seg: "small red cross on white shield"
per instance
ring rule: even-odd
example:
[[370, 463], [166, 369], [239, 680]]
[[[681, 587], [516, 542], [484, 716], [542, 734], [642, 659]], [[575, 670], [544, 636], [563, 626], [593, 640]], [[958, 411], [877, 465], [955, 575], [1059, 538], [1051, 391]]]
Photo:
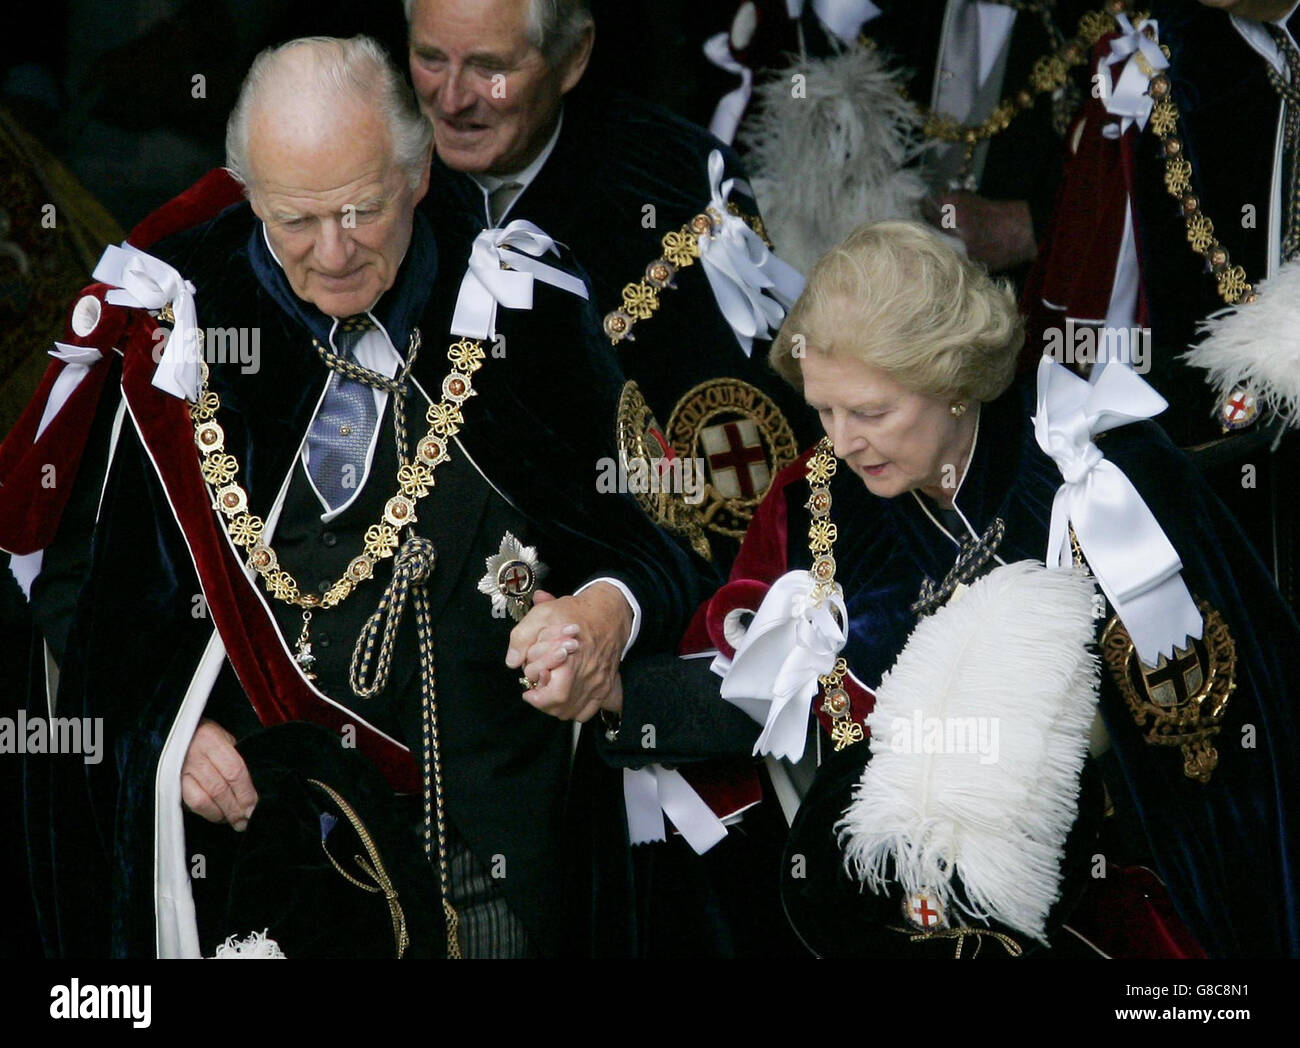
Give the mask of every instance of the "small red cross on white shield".
[[740, 499], [759, 499], [766, 492], [771, 476], [766, 453], [757, 425], [750, 419], [743, 418], [704, 428], [700, 436], [713, 486], [723, 498]]
[[1222, 401], [1219, 408], [1220, 421], [1225, 430], [1238, 430], [1250, 425], [1259, 415], [1258, 399], [1252, 390], [1244, 386], [1240, 386], [1233, 389]]
[[531, 606], [533, 594], [541, 577], [545, 574], [546, 566], [539, 561], [536, 548], [524, 545], [507, 531], [501, 542], [498, 552], [486, 558], [486, 571], [478, 584], [479, 591], [491, 598], [494, 616], [508, 615], [516, 621], [521, 620]]
[[905, 917], [913, 926], [926, 930], [933, 930], [946, 927], [947, 923], [942, 903], [931, 892], [918, 892], [905, 895], [903, 908]]

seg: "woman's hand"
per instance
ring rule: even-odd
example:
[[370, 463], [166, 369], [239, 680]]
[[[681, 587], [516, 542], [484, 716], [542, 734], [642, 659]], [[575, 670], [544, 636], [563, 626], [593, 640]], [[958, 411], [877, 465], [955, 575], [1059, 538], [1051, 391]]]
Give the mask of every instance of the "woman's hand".
[[602, 709], [618, 713], [622, 708], [622, 689], [619, 665], [632, 625], [632, 611], [622, 593], [615, 587], [605, 583], [597, 583], [575, 596], [557, 598], [543, 590], [536, 593], [532, 610], [512, 631], [506, 665], [513, 669], [522, 669], [524, 677], [535, 686], [524, 691], [523, 700], [553, 716], [585, 722]]

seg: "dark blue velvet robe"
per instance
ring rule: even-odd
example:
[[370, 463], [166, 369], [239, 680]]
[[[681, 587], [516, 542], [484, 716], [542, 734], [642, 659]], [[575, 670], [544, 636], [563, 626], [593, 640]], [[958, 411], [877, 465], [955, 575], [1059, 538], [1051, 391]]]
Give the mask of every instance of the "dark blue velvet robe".
[[[1189, 459], [1172, 446], [1155, 423], [1137, 423], [1101, 435], [1097, 447], [1131, 479], [1179, 553], [1189, 591], [1221, 612], [1236, 643], [1236, 685], [1217, 736], [1218, 766], [1204, 786], [1186, 777], [1178, 749], [1146, 744], [1109, 672], [1103, 672], [1100, 708], [1123, 779], [1107, 783], [1121, 817], [1137, 821], [1157, 871], [1167, 885], [1179, 913], [1210, 956], [1300, 956], [1300, 927], [1296, 858], [1300, 842], [1300, 772], [1296, 771], [1297, 697], [1300, 693], [1300, 629], [1238, 527], [1203, 482]], [[926, 576], [940, 582], [953, 564], [957, 547], [911, 493], [889, 500], [873, 497], [851, 471], [840, 468], [832, 482], [833, 518], [840, 528], [835, 554], [851, 620], [845, 656], [851, 669], [873, 689], [898, 656], [917, 621], [910, 609]], [[983, 405], [974, 455], [955, 502], [981, 535], [996, 517], [1005, 522], [1005, 536], [996, 554], [1006, 562], [1044, 557], [1052, 500], [1062, 480], [1054, 462], [1040, 451], [1033, 435], [1034, 386], [1025, 378], [994, 403]], [[795, 481], [786, 487], [789, 568], [808, 568], [806, 483]], [[856, 757], [859, 768], [866, 758], [865, 747], [855, 745]], [[829, 825], [804, 831], [829, 832]]]
[[[563, 840], [571, 726], [528, 708], [503, 658], [509, 621], [494, 621], [474, 582], [501, 537], [497, 515], [484, 514], [489, 483], [508, 496], [514, 512], [533, 526], [561, 593], [592, 576], [612, 575], [625, 581], [643, 604], [639, 650], [672, 644], [697, 596], [686, 559], [645, 518], [629, 495], [600, 495], [594, 482], [596, 458], [613, 454], [613, 404], [623, 378], [608, 355], [593, 351], [595, 319], [573, 295], [539, 285], [532, 313], [501, 310], [497, 321], [510, 346], [505, 359], [488, 359], [475, 377], [460, 439], [485, 479], [434, 491], [416, 531], [433, 537], [440, 559], [429, 591], [434, 608], [445, 760], [470, 838], [489, 840], [510, 823], [557, 861], [516, 864], [513, 904], [546, 924], [539, 946], [546, 952], [585, 947], [592, 935], [560, 918], [559, 849], [577, 843], [586, 857], [570, 863], [579, 879], [600, 879], [603, 870], [619, 871], [616, 850], [593, 860], [597, 848], [621, 845], [621, 825], [601, 823]], [[64, 663], [59, 699], [61, 715], [104, 716], [108, 756], [98, 767], [54, 758], [29, 781], [30, 836], [47, 950], [60, 955], [148, 956], [154, 949], [155, 780], [160, 752], [211, 632], [212, 619], [193, 614], [200, 585], [179, 522], [129, 416], [108, 479]], [[303, 325], [256, 277], [247, 256], [256, 224], [246, 203], [153, 250], [196, 283], [200, 325], [260, 327], [262, 355], [256, 374], [214, 365], [213, 388], [221, 390], [227, 445], [238, 457], [253, 511], [264, 515], [293, 461], [326, 376]], [[420, 321], [425, 343], [414, 377], [436, 398], [446, 370], [451, 311], [474, 229], [445, 219], [437, 235], [437, 277]], [[606, 782], [590, 782], [590, 770], [571, 817], [591, 820]], [[409, 432], [423, 435], [421, 399], [413, 393]], [[120, 364], [114, 363], [101, 411], [113, 407]], [[377, 601], [383, 582], [347, 603]], [[128, 353], [149, 353], [153, 344], [147, 333]], [[194, 440], [184, 426], [174, 434], [182, 448]], [[605, 923], [611, 942], [622, 943], [622, 930]], [[388, 489], [392, 481], [373, 474], [368, 483]], [[314, 587], [316, 578], [300, 569], [302, 585]], [[579, 901], [594, 908], [590, 890]]]

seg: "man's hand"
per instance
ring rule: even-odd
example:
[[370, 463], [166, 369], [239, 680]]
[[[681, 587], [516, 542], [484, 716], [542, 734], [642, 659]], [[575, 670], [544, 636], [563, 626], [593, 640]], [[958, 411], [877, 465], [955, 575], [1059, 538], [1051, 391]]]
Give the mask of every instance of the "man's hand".
[[238, 832], [244, 830], [258, 800], [247, 766], [235, 747], [235, 737], [214, 721], [205, 719], [200, 724], [188, 748], [182, 771], [182, 800], [187, 808], [211, 822], [227, 822]]
[[632, 627], [632, 611], [618, 587], [598, 582], [578, 595], [560, 598], [539, 590], [534, 596], [534, 606], [512, 632], [505, 664], [512, 669], [522, 668], [522, 675], [537, 685], [523, 693], [523, 699], [540, 710], [562, 719], [585, 722], [602, 709], [620, 713], [622, 706], [622, 687], [618, 667]]
[[923, 206], [926, 219], [944, 232], [959, 237], [965, 245], [969, 257], [985, 264], [994, 274], [1033, 260], [1038, 252], [1028, 202], [1021, 200], [990, 200], [967, 191], [942, 194], [936, 199], [928, 199]]

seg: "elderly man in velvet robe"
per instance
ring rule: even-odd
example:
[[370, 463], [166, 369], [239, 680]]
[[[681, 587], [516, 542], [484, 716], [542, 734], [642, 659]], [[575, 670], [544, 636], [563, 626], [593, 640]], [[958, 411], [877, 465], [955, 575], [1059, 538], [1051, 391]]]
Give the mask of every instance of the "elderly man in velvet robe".
[[[600, 796], [572, 722], [617, 709], [620, 657], [673, 641], [693, 593], [685, 560], [628, 496], [596, 492], [596, 462], [613, 455], [613, 413], [622, 378], [600, 346], [585, 282], [540, 229], [493, 240], [451, 209], [415, 210], [428, 188], [431, 130], [402, 79], [372, 40], [297, 40], [258, 57], [228, 127], [228, 173], [215, 173], [146, 221], [123, 248], [109, 248], [71, 317], [59, 358], [3, 451], [2, 540], [25, 577], [60, 671], [48, 703], [61, 714], [103, 718], [111, 757], [94, 766], [50, 757], [30, 766], [31, 843], [48, 951], [69, 955], [206, 956], [227, 938], [265, 929], [287, 955], [540, 956], [590, 948], [584, 913], [565, 916], [568, 891], [585, 904], [595, 830], [572, 831]], [[41, 462], [57, 462], [59, 487], [41, 487]]]

